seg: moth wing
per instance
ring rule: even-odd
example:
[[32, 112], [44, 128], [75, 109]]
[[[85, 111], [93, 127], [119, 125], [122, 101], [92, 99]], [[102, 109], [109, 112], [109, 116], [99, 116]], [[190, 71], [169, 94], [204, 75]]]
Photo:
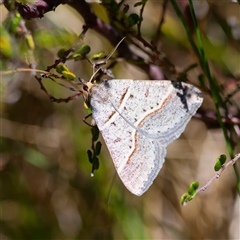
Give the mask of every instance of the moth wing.
[[179, 137], [184, 130], [188, 122], [200, 106], [203, 100], [202, 93], [195, 87], [191, 85], [179, 82], [165, 80], [163, 81], [123, 80], [110, 80], [94, 86], [91, 90], [91, 102], [92, 113], [98, 127], [102, 134], [110, 153], [119, 176], [129, 191], [138, 196], [142, 195], [150, 186], [158, 174], [164, 162], [166, 154], [166, 146]]

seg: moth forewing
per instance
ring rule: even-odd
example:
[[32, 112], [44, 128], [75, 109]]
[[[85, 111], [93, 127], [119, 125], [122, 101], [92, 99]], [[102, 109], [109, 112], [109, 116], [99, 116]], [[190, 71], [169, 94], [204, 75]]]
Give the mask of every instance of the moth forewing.
[[179, 137], [184, 130], [187, 124], [200, 106], [203, 100], [202, 93], [196, 88], [188, 84], [175, 82], [166, 80], [160, 81], [121, 79], [113, 79], [91, 87], [90, 90], [90, 101], [93, 117], [105, 141], [119, 176], [126, 187], [134, 194], [140, 196], [148, 189], [158, 174], [165, 160], [166, 150], [166, 146]]

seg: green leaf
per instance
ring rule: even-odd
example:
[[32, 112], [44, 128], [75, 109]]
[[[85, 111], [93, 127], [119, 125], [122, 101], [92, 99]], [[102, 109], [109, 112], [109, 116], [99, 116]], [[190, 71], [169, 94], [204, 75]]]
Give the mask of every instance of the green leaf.
[[214, 168], [215, 171], [219, 171], [222, 167], [222, 166], [226, 161], [226, 155], [223, 154], [219, 156], [216, 160], [216, 162]]
[[188, 191], [189, 195], [194, 196], [196, 192], [197, 187], [198, 189], [199, 183], [195, 181], [191, 183], [189, 188]]
[[58, 73], [62, 74], [63, 71], [69, 72], [69, 70], [65, 65], [61, 64], [60, 64], [55, 67], [57, 68], [55, 68]]
[[93, 158], [92, 157], [93, 155], [91, 150], [88, 150], [87, 153], [89, 162], [92, 164], [93, 162]]
[[182, 204], [180, 205], [184, 205], [186, 203], [187, 195], [188, 197], [187, 193], [184, 193], [181, 197], [180, 203]]
[[192, 196], [188, 196], [186, 200], [186, 202], [191, 201], [194, 197], [194, 195], [190, 195]]
[[92, 60], [96, 60], [101, 57], [104, 53], [102, 50], [101, 52], [97, 53], [93, 55], [92, 55], [90, 59]]
[[219, 159], [217, 159], [215, 164], [214, 169], [215, 171], [219, 171], [221, 169], [222, 165]]
[[19, 25], [21, 21], [22, 17], [21, 16], [18, 12], [16, 12], [14, 17], [11, 19], [9, 28], [11, 32], [16, 33]]
[[62, 71], [62, 75], [66, 78], [70, 80], [74, 80], [76, 77], [76, 75], [74, 73], [66, 71]]
[[96, 157], [93, 158], [93, 163], [92, 163], [95, 170], [98, 170], [99, 168], [100, 162], [99, 164], [99, 159]]
[[68, 57], [68, 60], [71, 60], [72, 59], [76, 61], [80, 59], [83, 59], [84, 57], [84, 56], [78, 53], [74, 54], [73, 54]]
[[57, 55], [59, 58], [63, 58], [65, 55], [65, 53], [67, 50], [63, 48], [62, 48], [58, 51]]
[[219, 159], [222, 165], [225, 163], [227, 158], [226, 155], [222, 154], [219, 156]]
[[199, 183], [197, 181], [193, 181], [195, 182], [192, 182], [190, 186], [192, 186], [195, 191], [199, 186]]
[[137, 14], [133, 13], [134, 14], [130, 14], [127, 19], [127, 26], [130, 27], [134, 26], [139, 20], [139, 16]]
[[96, 125], [91, 128], [92, 136], [92, 141], [95, 141], [93, 142], [97, 141], [97, 140], [99, 136], [99, 130], [97, 126]]
[[29, 48], [29, 49], [33, 50], [35, 47], [35, 45], [32, 35], [28, 33], [29, 34], [25, 34], [25, 37], [27, 45]]
[[85, 44], [82, 46], [81, 45], [81, 49], [80, 47], [76, 52], [76, 54], [79, 54], [83, 56], [88, 54], [91, 50], [90, 46]]
[[84, 102], [84, 107], [87, 111], [88, 115], [92, 114], [91, 108], [88, 106], [86, 102]]
[[98, 156], [100, 154], [102, 145], [100, 141], [99, 140], [96, 144], [96, 155]]
[[113, 0], [103, 0], [101, 1], [103, 5], [107, 5], [108, 9], [111, 10], [112, 14], [113, 13], [116, 17], [119, 9], [119, 6], [117, 2]]

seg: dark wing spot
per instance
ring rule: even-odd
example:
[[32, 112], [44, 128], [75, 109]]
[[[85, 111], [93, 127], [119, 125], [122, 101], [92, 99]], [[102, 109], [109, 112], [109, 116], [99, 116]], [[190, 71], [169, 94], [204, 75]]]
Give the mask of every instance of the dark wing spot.
[[189, 87], [185, 85], [182, 84], [184, 83], [177, 81], [171, 81], [172, 84], [174, 88], [178, 89], [179, 91], [177, 92], [177, 96], [179, 97], [181, 102], [182, 102], [184, 109], [188, 112], [189, 110], [187, 102], [187, 98], [189, 98]]
[[176, 81], [171, 81], [172, 84], [174, 88], [181, 90], [183, 89], [183, 85], [182, 82]]
[[110, 84], [109, 81], [105, 81], [103, 82], [105, 87], [108, 88], [110, 88]]
[[178, 92], [177, 95], [180, 99], [181, 103], [182, 102], [184, 109], [188, 112], [189, 111], [187, 102], [186, 95], [185, 93], [182, 94]]

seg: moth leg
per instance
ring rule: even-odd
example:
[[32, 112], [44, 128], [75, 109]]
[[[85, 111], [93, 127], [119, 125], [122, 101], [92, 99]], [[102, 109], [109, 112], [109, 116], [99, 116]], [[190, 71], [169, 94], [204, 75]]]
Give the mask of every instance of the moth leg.
[[91, 116], [92, 116], [92, 113], [91, 113], [82, 119], [85, 124], [91, 127], [95, 126], [96, 124], [94, 120], [93, 119], [90, 125], [86, 120]]

